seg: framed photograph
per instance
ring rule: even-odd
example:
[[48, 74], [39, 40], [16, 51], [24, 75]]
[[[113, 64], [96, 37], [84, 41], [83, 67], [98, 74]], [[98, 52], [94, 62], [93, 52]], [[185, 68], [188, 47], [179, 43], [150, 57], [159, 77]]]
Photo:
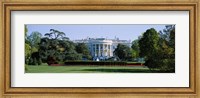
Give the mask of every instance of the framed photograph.
[[47, 96], [52, 94], [68, 96], [70, 94], [82, 96], [80, 94], [122, 94], [120, 95], [132, 94], [133, 96], [142, 94], [153, 95], [167, 94], [174, 95], [188, 95], [199, 96], [198, 90], [199, 72], [197, 46], [198, 40], [198, 26], [199, 16], [198, 9], [199, 1], [187, 1], [190, 3], [180, 2], [162, 2], [142, 3], [134, 1], [119, 1], [111, 3], [105, 1], [79, 2], [68, 2], [70, 1], [61, 2], [2, 2], [2, 25], [2, 57], [2, 75], [3, 85], [2, 89], [5, 96], [14, 95], [32, 95], [47, 94]]

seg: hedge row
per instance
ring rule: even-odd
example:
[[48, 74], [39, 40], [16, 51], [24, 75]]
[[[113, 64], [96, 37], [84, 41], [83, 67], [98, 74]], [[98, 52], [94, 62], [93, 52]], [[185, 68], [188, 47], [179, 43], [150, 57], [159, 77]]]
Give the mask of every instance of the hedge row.
[[68, 61], [64, 63], [66, 64], [64, 65], [127, 65], [127, 63], [125, 62], [115, 62], [103, 61], [99, 62], [91, 61], [87, 62], [89, 61], [77, 61], [79, 62], [75, 61]]
[[127, 63], [127, 65], [144, 65], [144, 63], [140, 63], [139, 62], [135, 63]]

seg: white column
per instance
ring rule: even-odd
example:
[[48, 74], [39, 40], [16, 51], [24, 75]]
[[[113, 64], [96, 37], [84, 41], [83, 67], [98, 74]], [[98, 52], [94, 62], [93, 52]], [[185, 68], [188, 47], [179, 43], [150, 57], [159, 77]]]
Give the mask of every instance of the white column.
[[107, 44], [104, 44], [104, 56], [106, 56], [106, 51], [105, 53], [106, 47]]
[[104, 44], [104, 48], [103, 53], [104, 51], [104, 56], [106, 56], [106, 51], [105, 53], [106, 48], [106, 44]]
[[97, 56], [100, 56], [100, 44], [98, 45], [99, 47], [98, 46], [99, 50], [98, 53], [99, 55]]
[[101, 44], [102, 48], [101, 52], [102, 56], [104, 56], [103, 52], [104, 46], [103, 45], [105, 44]]
[[108, 46], [108, 44], [105, 45], [107, 45], [107, 49], [106, 53], [108, 57], [108, 51], [109, 53], [108, 49], [109, 51]]
[[95, 53], [94, 54], [96, 57], [96, 44], [94, 44], [95, 48], [95, 52], [94, 50]]

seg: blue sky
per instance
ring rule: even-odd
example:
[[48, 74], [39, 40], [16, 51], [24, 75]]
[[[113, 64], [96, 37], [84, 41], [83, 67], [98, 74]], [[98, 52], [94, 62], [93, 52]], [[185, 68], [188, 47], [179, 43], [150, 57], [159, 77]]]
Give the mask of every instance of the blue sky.
[[56, 29], [56, 30], [64, 32], [66, 35], [66, 37], [69, 37], [71, 41], [72, 40], [80, 39], [84, 39], [88, 37], [93, 38], [98, 38], [102, 37], [104, 38], [113, 39], [116, 37], [122, 40], [130, 40], [132, 41], [138, 38], [138, 36], [139, 36], [148, 29], [153, 28], [154, 28], [158, 31], [163, 30], [165, 27], [164, 23], [163, 25], [157, 24], [159, 25], [154, 24], [146, 25], [126, 24], [79, 24], [57, 24], [29, 24], [27, 25], [28, 29], [28, 35], [33, 32], [36, 31], [40, 32], [44, 37], [44, 34], [49, 32], [50, 29]]

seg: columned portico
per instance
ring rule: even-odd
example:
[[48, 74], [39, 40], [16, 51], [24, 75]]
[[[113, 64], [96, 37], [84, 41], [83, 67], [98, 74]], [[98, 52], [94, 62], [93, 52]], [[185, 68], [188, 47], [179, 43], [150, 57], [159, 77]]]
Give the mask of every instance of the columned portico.
[[95, 43], [91, 46], [94, 46], [92, 47], [93, 51], [92, 49], [93, 53], [92, 51], [93, 56], [100, 57], [110, 57], [111, 55], [111, 53], [110, 44], [106, 43], [98, 44], [100, 43]]

